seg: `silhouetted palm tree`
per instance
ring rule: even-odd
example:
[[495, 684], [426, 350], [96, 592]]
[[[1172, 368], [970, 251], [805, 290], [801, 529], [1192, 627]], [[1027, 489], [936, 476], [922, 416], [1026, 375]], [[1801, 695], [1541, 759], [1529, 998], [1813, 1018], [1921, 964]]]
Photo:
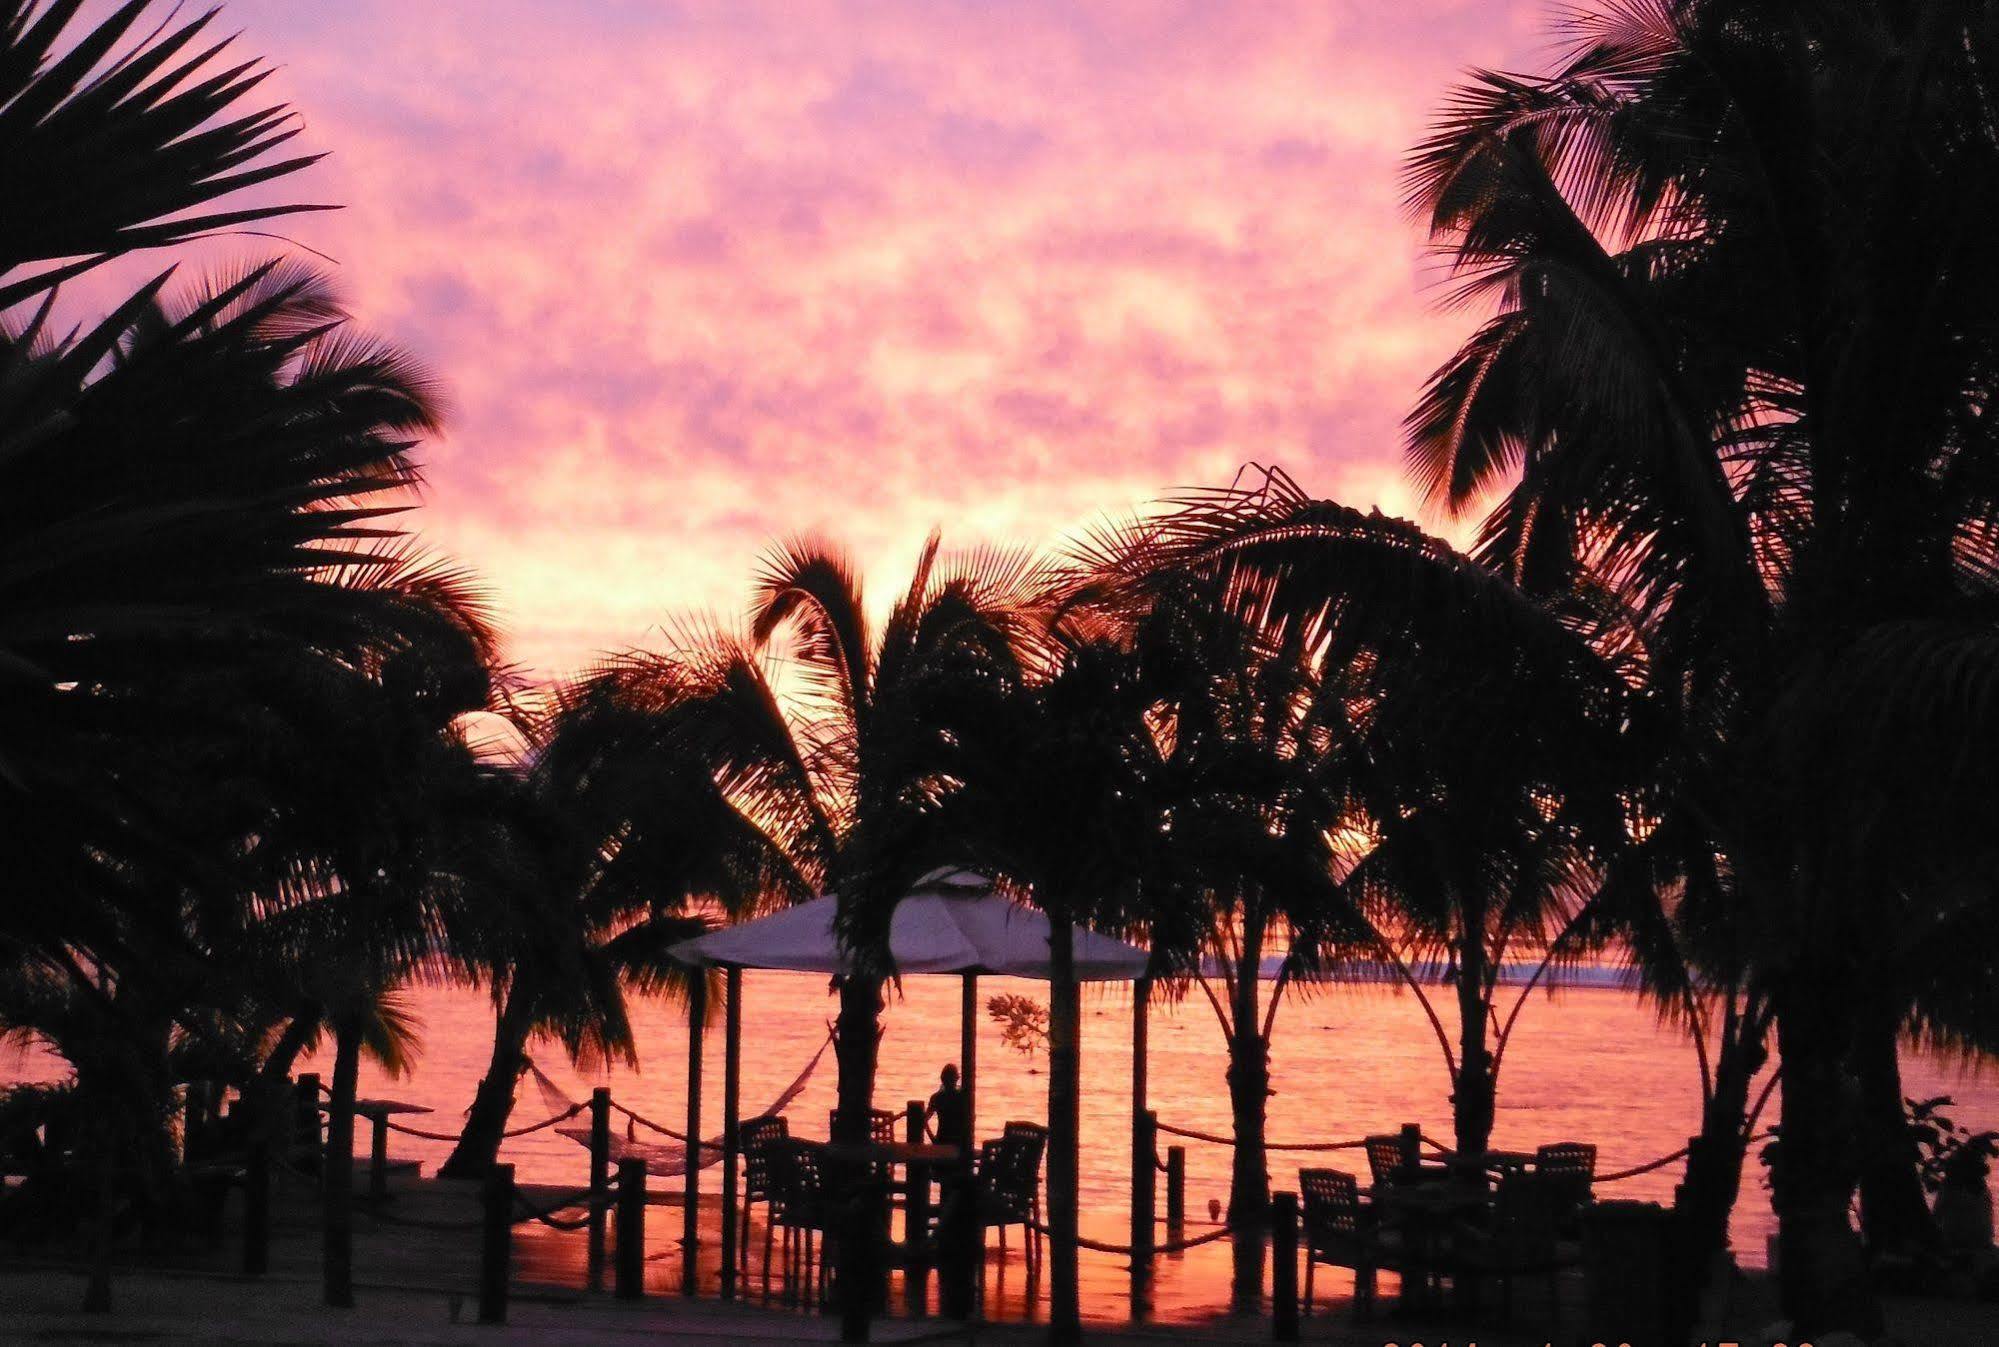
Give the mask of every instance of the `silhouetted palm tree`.
[[[1319, 815], [1338, 831], [1336, 854], [1320, 853], [1337, 877], [1337, 899], [1314, 907], [1336, 921], [1364, 920], [1369, 951], [1387, 959], [1429, 1012], [1450, 1074], [1457, 1148], [1476, 1153], [1489, 1143], [1497, 1068], [1511, 1017], [1497, 1014], [1500, 968], [1510, 953], [1561, 959], [1586, 947], [1603, 861], [1626, 843], [1628, 768], [1618, 730], [1629, 707], [1616, 661], [1594, 638], [1599, 621], [1579, 604], [1566, 612], [1537, 603], [1511, 584], [1409, 524], [1307, 497], [1279, 471], [1246, 487], [1194, 496], [1157, 522], [1136, 563], [1161, 573], [1234, 571], [1268, 617], [1309, 633], [1310, 659], [1323, 677], [1315, 787], [1328, 795]], [[1426, 960], [1451, 967], [1459, 1033], [1454, 1046], [1418, 974]]]
[[[96, 983], [90, 966], [113, 970], [135, 1038], [164, 1046], [171, 1025], [199, 1033], [195, 1009], [249, 995], [256, 962], [238, 960], [261, 913], [284, 907], [314, 869], [276, 858], [284, 838], [339, 772], [325, 769], [330, 745], [351, 752], [356, 721], [371, 725], [425, 697], [459, 707], [483, 701], [492, 640], [458, 576], [367, 542], [389, 536], [384, 517], [406, 507], [411, 439], [435, 423], [435, 394], [405, 355], [352, 333], [325, 283], [305, 269], [268, 264], [170, 300], [151, 287], [98, 328], [60, 341], [47, 336], [48, 308], [0, 342], [0, 423], [10, 437], [1, 472], [13, 549], [0, 562], [5, 681], [7, 883], [19, 893], [44, 884], [66, 902], [7, 904], [9, 955], [66, 972], [83, 989]], [[378, 793], [402, 780], [393, 773], [361, 787]], [[287, 740], [303, 751], [288, 759], [273, 750]]]
[[[1140, 890], [1157, 863], [1165, 816], [1157, 792], [1160, 751], [1146, 713], [1154, 701], [1140, 663], [1125, 644], [1100, 633], [1070, 632], [1059, 625], [1045, 629], [1046, 646], [1032, 664], [1000, 669], [973, 684], [961, 704], [972, 712], [955, 725], [939, 761], [941, 785], [912, 824], [923, 839], [914, 854], [969, 860], [1048, 915], [1051, 928], [1047, 1164], [1051, 1341], [1074, 1342], [1080, 1335], [1077, 1247], [1080, 1069], [1080, 991], [1074, 963], [1073, 925], [1082, 923], [1131, 931], [1142, 918]], [[856, 905], [861, 918], [884, 930], [893, 901]]]
[[523, 754], [509, 772], [501, 808], [506, 836], [480, 886], [493, 897], [477, 960], [488, 967], [497, 1014], [492, 1056], [456, 1148], [440, 1172], [462, 1175], [483, 1173], [495, 1160], [531, 1037], [558, 1041], [574, 1060], [589, 1062], [615, 1055], [636, 1062], [625, 993], [685, 995], [688, 971], [665, 956], [669, 946], [707, 929], [706, 909], [736, 919], [772, 902], [795, 901], [812, 895], [769, 836], [739, 814], [708, 769], [708, 758], [682, 739], [686, 687], [651, 660], [635, 656], [557, 692], [549, 706], [525, 721]]
[[[1019, 616], [1032, 571], [1011, 558], [975, 555], [959, 565], [940, 565], [932, 538], [906, 591], [877, 630], [846, 555], [822, 542], [800, 541], [771, 551], [758, 577], [747, 640], [716, 632], [695, 632], [665, 656], [632, 655], [613, 676], [666, 713], [659, 751], [676, 759], [661, 770], [704, 767], [742, 824], [704, 834], [715, 867], [747, 837], [765, 839], [766, 894], [787, 898], [831, 889], [848, 908], [915, 876], [865, 862], [857, 838], [894, 831], [893, 818], [919, 808], [937, 786], [934, 763], [955, 725], [953, 688], [1014, 665], [1032, 627]], [[885, 923], [878, 939], [856, 938], [859, 970], [841, 980], [836, 1037], [842, 1142], [867, 1143], [886, 959]]]
[[1139, 907], [1161, 974], [1184, 974], [1215, 1012], [1228, 1050], [1227, 1082], [1234, 1130], [1229, 1217], [1235, 1237], [1235, 1300], [1248, 1307], [1261, 1299], [1269, 1186], [1265, 1145], [1271, 1042], [1279, 1007], [1300, 980], [1323, 976], [1344, 949], [1373, 945], [1374, 929], [1336, 882], [1342, 866], [1336, 844], [1351, 820], [1341, 763], [1353, 730], [1349, 697], [1365, 694], [1333, 652], [1325, 624], [1276, 611], [1255, 572], [1226, 563], [1198, 572], [1160, 567], [1143, 521], [1101, 537], [1085, 551], [1086, 577], [1076, 599], [1105, 613], [1128, 642], [1148, 699], [1141, 708], [1159, 755], [1143, 774], [1160, 817], [1133, 821], [1145, 834], [1119, 849], [1128, 858], [1145, 856]]
[[[1784, 1068], [1783, 1160], [1775, 1175], [1786, 1302], [1801, 1331], [1878, 1326], [1848, 1219], [1856, 1102], [1846, 1073], [1865, 1018], [1855, 989], [1883, 984], [1882, 931], [1953, 921], [1953, 887], [1990, 866], [1982, 818], [1996, 797], [1983, 688], [1991, 668], [1994, 541], [1991, 314], [1999, 273], [1978, 228], [1999, 192], [1999, 150], [1988, 83], [1999, 19], [1983, 4], [1843, 2], [1790, 8], [1717, 0], [1652, 1], [1607, 7], [1579, 21], [1575, 54], [1545, 78], [1482, 74], [1462, 89], [1412, 163], [1412, 195], [1475, 295], [1497, 297], [1500, 311], [1437, 376], [1411, 423], [1414, 463], [1436, 497], [1463, 506], [1520, 473], [1486, 523], [1481, 553], [1538, 593], [1597, 586], [1615, 594], [1645, 638], [1650, 682], [1669, 699], [1718, 799], [1705, 803], [1742, 902], [1744, 956], [1773, 1001]], [[1957, 708], [1948, 734], [1936, 722], [1942, 705]]]

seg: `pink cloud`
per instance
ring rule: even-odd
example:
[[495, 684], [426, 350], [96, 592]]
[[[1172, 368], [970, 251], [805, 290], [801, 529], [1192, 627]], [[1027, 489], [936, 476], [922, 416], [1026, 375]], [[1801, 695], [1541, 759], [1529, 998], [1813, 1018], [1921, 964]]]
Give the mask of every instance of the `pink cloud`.
[[1449, 0], [1266, 3], [651, 3], [426, 5], [233, 0], [227, 17], [282, 69], [274, 83], [306, 112], [310, 147], [334, 152], [301, 189], [348, 209], [295, 223], [300, 240], [335, 257], [366, 322], [418, 349], [451, 383], [458, 414], [447, 438], [430, 448], [425, 537], [487, 573], [509, 610], [516, 657], [545, 673], [566, 670], [688, 609], [737, 610], [756, 554], [771, 537], [815, 527], [851, 542], [883, 594], [898, 586], [924, 534], [1041, 544], [1175, 487], [1225, 480], [1243, 460], [1279, 461], [1314, 489], [1405, 512], [1415, 508], [1399, 481], [1399, 420], [1422, 378], [1466, 328], [1463, 316], [1434, 314], [1420, 237], [1398, 205], [1397, 164], [1455, 72], [1469, 64], [1524, 66], [1545, 51], [1541, 5]]

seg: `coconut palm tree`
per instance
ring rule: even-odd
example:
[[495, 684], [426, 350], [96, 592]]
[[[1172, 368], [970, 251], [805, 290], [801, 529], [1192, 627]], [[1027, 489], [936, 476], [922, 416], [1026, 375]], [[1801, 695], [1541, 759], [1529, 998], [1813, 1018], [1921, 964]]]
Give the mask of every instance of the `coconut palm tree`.
[[[1335, 850], [1320, 840], [1312, 868], [1324, 865], [1337, 876], [1337, 900], [1315, 904], [1391, 965], [1428, 1010], [1451, 1077], [1458, 1146], [1476, 1152], [1488, 1143], [1499, 1054], [1489, 1035], [1512, 1019], [1497, 1012], [1499, 969], [1509, 953], [1536, 951], [1555, 959], [1584, 947], [1603, 859], [1624, 843], [1626, 770], [1616, 732], [1628, 708], [1618, 665], [1596, 641], [1593, 614], [1552, 610], [1412, 525], [1310, 498], [1273, 469], [1251, 485], [1191, 496], [1156, 522], [1128, 568], [1142, 575], [1233, 574], [1232, 586], [1249, 591], [1271, 630], [1293, 629], [1320, 681], [1314, 788], [1325, 795], [1315, 821], [1338, 834]], [[1451, 965], [1459, 1030], [1454, 1047], [1417, 971], [1427, 959]]]
[[[1032, 628], [1022, 609], [1034, 592], [1034, 570], [1018, 558], [978, 554], [944, 565], [934, 537], [925, 548], [909, 585], [877, 628], [847, 556], [824, 542], [798, 541], [772, 549], [758, 574], [747, 637], [695, 630], [665, 654], [632, 653], [606, 671], [628, 701], [661, 718], [652, 735], [668, 771], [696, 763], [715, 783], [738, 821], [690, 839], [710, 849], [710, 857], [686, 873], [713, 876], [737, 864], [727, 856], [755, 854], [763, 878], [731, 881], [782, 898], [833, 889], [850, 906], [871, 886], [893, 887], [897, 877], [863, 858], [862, 836], [893, 831], [891, 820], [918, 808], [938, 788], [935, 761], [957, 726], [965, 688], [1015, 667]], [[865, 1143], [875, 1069], [879, 1015], [888, 968], [885, 925], [879, 939], [855, 938], [858, 970], [840, 980], [836, 1043], [842, 1142]]]
[[[72, 903], [9, 906], [15, 947], [65, 966], [81, 954], [118, 972], [120, 994], [149, 1007], [161, 1029], [200, 997], [260, 883], [279, 877], [261, 901], [288, 909], [316, 889], [355, 905], [371, 882], [335, 875], [327, 834], [275, 862], [290, 832], [339, 820], [379, 832], [382, 791], [425, 779], [391, 754], [364, 777], [357, 724], [386, 732], [418, 718], [426, 742], [463, 709], [484, 703], [492, 636], [457, 576], [390, 550], [361, 548], [393, 506], [369, 504], [408, 484], [407, 437], [435, 424], [434, 394], [406, 356], [352, 333], [324, 281], [301, 269], [266, 264], [173, 300], [152, 291], [91, 333], [62, 343], [45, 339], [46, 308], [9, 344], [3, 388], [13, 424], [42, 423], [8, 460], [9, 502], [23, 546], [4, 565], [11, 681], [8, 726], [20, 771], [8, 781], [17, 816], [40, 826], [9, 833], [13, 883], [61, 882]], [[366, 1002], [393, 984], [354, 979], [359, 1005], [345, 1014], [340, 1063], [351, 1066]], [[270, 753], [284, 732], [305, 746], [291, 761]], [[218, 985], [240, 987], [253, 965], [226, 965]], [[348, 855], [348, 876], [375, 876], [358, 854]], [[373, 937], [381, 928], [359, 921], [349, 929]], [[331, 796], [331, 782], [361, 794]]]
[[[1464, 277], [1463, 295], [1497, 300], [1498, 311], [1438, 374], [1411, 421], [1413, 463], [1437, 500], [1464, 507], [1503, 487], [1480, 550], [1537, 594], [1594, 585], [1616, 595], [1646, 639], [1649, 676], [1724, 792], [1710, 815], [1746, 914], [1744, 954], [1773, 1003], [1785, 1077], [1783, 1161], [1776, 1174], [1785, 1301], [1802, 1331], [1878, 1324], [1846, 1212], [1856, 1173], [1848, 1063], [1860, 1032], [1853, 988], [1881, 984], [1880, 934], [1909, 910], [1951, 923], [1953, 888], [1992, 862], [1972, 814], [1992, 803], [1984, 762], [1962, 751], [1990, 733], [1977, 694], [1988, 667], [1993, 558], [1990, 313], [1999, 275], [1975, 228], [1999, 185], [1999, 145], [1988, 110], [1996, 16], [1975, 3], [1769, 5], [1654, 0], [1605, 7], [1578, 21], [1575, 52], [1545, 77], [1478, 74], [1411, 158], [1412, 198]], [[1919, 737], [1936, 755], [1908, 769], [1910, 742], [1885, 735], [1929, 725], [1914, 695], [1940, 690], [1946, 677], [1966, 715], [1953, 745]], [[1920, 841], [1882, 826], [1889, 815], [1917, 819]], [[1882, 777], [1906, 781], [1914, 793], [1883, 802]]]
[[[917, 814], [896, 820], [905, 831], [889, 843], [878, 825], [867, 839], [868, 864], [892, 876], [919, 862], [890, 863], [887, 856], [951, 857], [976, 864], [1050, 917], [1050, 973], [1047, 1178], [1050, 1245], [1050, 1340], [1065, 1343], [1080, 1340], [1077, 1247], [1081, 995], [1074, 964], [1073, 929], [1078, 922], [1131, 932], [1141, 918], [1142, 880], [1158, 859], [1152, 844], [1164, 838], [1165, 817], [1156, 788], [1160, 747], [1145, 713], [1155, 700], [1129, 647], [1103, 634], [1079, 634], [1056, 625], [1034, 666], [1001, 667], [960, 696], [971, 711], [955, 725], [938, 761], [941, 787]], [[883, 938], [893, 903], [893, 888], [882, 886], [888, 897], [854, 904], [862, 941]]]
[[524, 751], [508, 777], [502, 872], [488, 877], [494, 902], [480, 961], [488, 966], [497, 1014], [492, 1056], [457, 1146], [440, 1171], [464, 1176], [485, 1172], [497, 1155], [530, 1039], [538, 1035], [556, 1040], [575, 1061], [598, 1061], [614, 1054], [637, 1061], [625, 999], [626, 991], [684, 996], [687, 972], [665, 956], [670, 945], [706, 930], [708, 909], [737, 920], [765, 904], [810, 898], [811, 889], [767, 835], [737, 812], [698, 753], [679, 738], [685, 687], [651, 661], [634, 657], [557, 691], [548, 707], [526, 720]]
[[1204, 996], [1224, 1035], [1234, 1137], [1228, 1221], [1235, 1232], [1235, 1299], [1245, 1307], [1261, 1300], [1269, 1185], [1265, 1144], [1271, 1044], [1280, 1005], [1302, 981], [1324, 975], [1345, 948], [1372, 944], [1373, 928], [1335, 882], [1346, 801], [1337, 764], [1352, 730], [1349, 670], [1329, 652], [1326, 627], [1275, 612], [1252, 573], [1225, 563], [1201, 574], [1151, 565], [1147, 530], [1141, 522], [1098, 540], [1085, 551], [1086, 579], [1078, 597], [1123, 631], [1150, 701], [1143, 713], [1159, 752], [1142, 775], [1163, 817], [1132, 821], [1144, 834], [1119, 849], [1156, 858], [1143, 869], [1142, 917], [1163, 973], [1178, 973]]

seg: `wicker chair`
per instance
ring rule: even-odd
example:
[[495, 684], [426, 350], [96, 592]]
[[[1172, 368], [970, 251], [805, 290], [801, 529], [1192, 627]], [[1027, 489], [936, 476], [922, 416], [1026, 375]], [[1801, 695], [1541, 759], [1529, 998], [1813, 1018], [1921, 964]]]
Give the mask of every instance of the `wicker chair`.
[[764, 1269], [766, 1282], [770, 1272], [773, 1236], [776, 1224], [776, 1190], [772, 1153], [777, 1146], [789, 1140], [788, 1120], [781, 1116], [767, 1115], [741, 1122], [738, 1131], [739, 1144], [744, 1161], [744, 1180], [739, 1261], [742, 1271], [747, 1275], [750, 1238], [750, 1216], [753, 1203], [761, 1200], [766, 1206]]
[[1365, 1151], [1369, 1165], [1372, 1184], [1377, 1190], [1411, 1182], [1420, 1161], [1408, 1152], [1402, 1137], [1396, 1134], [1378, 1134], [1365, 1137]]
[[1002, 1128], [1002, 1138], [1016, 1141], [1027, 1148], [1021, 1160], [1032, 1173], [1030, 1208], [1031, 1217], [1036, 1224], [1042, 1224], [1040, 1168], [1047, 1146], [1047, 1128], [1033, 1121], [1007, 1121]]
[[1593, 1201], [1593, 1183], [1597, 1160], [1597, 1147], [1591, 1143], [1561, 1142], [1538, 1146], [1532, 1172], [1546, 1179], [1555, 1195], [1558, 1233], [1571, 1237], [1579, 1236], [1582, 1210]]
[[1029, 1273], [1038, 1273], [1042, 1264], [1042, 1240], [1038, 1230], [1041, 1167], [1046, 1139], [1045, 1130], [1033, 1125], [1023, 1125], [1021, 1130], [982, 1143], [975, 1175], [976, 1210], [982, 1231], [998, 1227], [1004, 1253], [1007, 1225], [1022, 1225]]
[[[824, 1303], [827, 1291], [823, 1258], [815, 1258], [815, 1237], [822, 1243], [835, 1232], [837, 1214], [826, 1188], [823, 1145], [811, 1141], [787, 1137], [773, 1144], [768, 1151], [775, 1223], [784, 1230], [787, 1285], [807, 1299]], [[815, 1298], [814, 1267], [819, 1269]]]
[[1315, 1267], [1320, 1263], [1354, 1269], [1357, 1307], [1373, 1302], [1377, 1269], [1398, 1266], [1393, 1258], [1398, 1248], [1394, 1232], [1381, 1230], [1373, 1207], [1362, 1200], [1357, 1178], [1348, 1172], [1329, 1169], [1304, 1169], [1300, 1170], [1301, 1220], [1306, 1259], [1302, 1312], [1310, 1315], [1314, 1298]]
[[[898, 1129], [899, 1115], [892, 1111], [880, 1109], [869, 1109], [869, 1133], [871, 1141], [878, 1144], [894, 1144], [898, 1139]], [[839, 1134], [840, 1110], [829, 1110], [828, 1118], [829, 1136], [837, 1138]]]

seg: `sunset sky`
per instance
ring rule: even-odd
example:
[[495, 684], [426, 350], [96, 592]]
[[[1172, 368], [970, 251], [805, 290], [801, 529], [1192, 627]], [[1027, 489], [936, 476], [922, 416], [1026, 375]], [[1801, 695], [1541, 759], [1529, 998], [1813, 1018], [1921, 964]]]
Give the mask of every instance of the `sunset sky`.
[[1463, 67], [1539, 65], [1550, 50], [1547, 5], [1459, 0], [1036, 4], [450, 0], [231, 0], [223, 19], [280, 68], [272, 85], [306, 114], [305, 143], [332, 156], [292, 185], [293, 195], [347, 206], [279, 227], [332, 257], [364, 322], [418, 351], [447, 380], [455, 410], [447, 439], [429, 447], [424, 537], [488, 576], [504, 609], [513, 658], [541, 675], [573, 670], [598, 651], [646, 640], [677, 614], [739, 612], [758, 553], [773, 536], [813, 530], [847, 542], [881, 594], [900, 584], [926, 531], [942, 525], [948, 543], [1046, 543], [1174, 487], [1225, 482], [1244, 460], [1281, 463], [1315, 493], [1414, 514], [1399, 475], [1398, 419], [1469, 319], [1435, 312], [1435, 271], [1399, 201], [1397, 163]]

